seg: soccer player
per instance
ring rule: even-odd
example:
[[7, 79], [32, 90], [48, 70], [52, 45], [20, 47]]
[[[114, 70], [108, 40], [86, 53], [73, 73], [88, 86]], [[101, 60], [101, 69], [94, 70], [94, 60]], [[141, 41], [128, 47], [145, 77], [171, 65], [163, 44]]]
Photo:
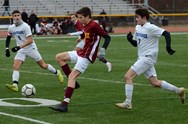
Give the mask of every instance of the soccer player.
[[9, 26], [8, 30], [8, 34], [6, 40], [6, 54], [4, 54], [8, 57], [10, 56], [10, 52], [9, 48], [11, 37], [13, 36], [15, 37], [17, 46], [16, 46], [11, 49], [13, 53], [14, 52], [17, 52], [14, 59], [13, 70], [12, 78], [13, 84], [6, 84], [6, 87], [16, 92], [18, 91], [18, 83], [20, 75], [19, 70], [24, 61], [25, 61], [26, 57], [30, 57], [36, 61], [36, 62], [41, 68], [46, 69], [47, 69], [52, 73], [57, 75], [60, 82], [61, 83], [63, 83], [64, 80], [63, 75], [62, 75], [60, 70], [56, 70], [52, 65], [48, 64], [45, 63], [40, 54], [37, 48], [35, 41], [33, 40], [31, 30], [28, 24], [22, 21], [21, 17], [21, 13], [17, 10], [15, 10], [12, 12], [13, 24]]
[[161, 80], [157, 79], [157, 74], [154, 65], [157, 62], [158, 50], [159, 39], [161, 35], [165, 37], [166, 43], [166, 49], [169, 55], [173, 55], [175, 52], [171, 47], [171, 38], [170, 33], [161, 28], [160, 28], [155, 25], [148, 22], [149, 17], [149, 13], [147, 9], [141, 9], [137, 9], [135, 12], [136, 16], [137, 26], [136, 26], [134, 35], [134, 37], [130, 31], [127, 37], [128, 40], [133, 46], [138, 47], [138, 58], [134, 65], [130, 67], [130, 68], [127, 72], [124, 77], [126, 82], [125, 87], [125, 94], [126, 98], [124, 102], [122, 103], [116, 103], [116, 106], [120, 108], [127, 109], [132, 109], [132, 105], [133, 85], [133, 79], [139, 75], [143, 73], [152, 86], [160, 88], [174, 92], [179, 95], [180, 99], [183, 105], [185, 98], [185, 90], [183, 87], [179, 88], [171, 84], [164, 80]]
[[[50, 106], [50, 108], [56, 111], [65, 112], [69, 111], [68, 110], [68, 105], [75, 88], [75, 83], [78, 76], [85, 71], [90, 64], [95, 62], [95, 60], [97, 57], [98, 49], [101, 37], [105, 38], [104, 43], [100, 49], [99, 53], [99, 57], [105, 57], [105, 52], [110, 42], [111, 38], [100, 26], [100, 25], [95, 22], [92, 20], [91, 15], [91, 10], [87, 7], [83, 7], [76, 12], [78, 16], [79, 21], [83, 24], [84, 38], [85, 43], [83, 49], [82, 49], [78, 51], [72, 51], [60, 53], [56, 55], [56, 59], [57, 61], [61, 66], [65, 73], [66, 72], [68, 75], [68, 84], [65, 92], [63, 101], [59, 105], [55, 106]], [[67, 60], [71, 60], [71, 62], [76, 63], [72, 71], [70, 69], [67, 63], [66, 62]]]
[[[74, 49], [74, 50], [78, 51], [82, 49], [83, 49], [84, 45], [84, 41], [83, 37], [84, 35], [82, 31], [83, 27], [83, 26], [77, 18], [77, 15], [76, 14], [72, 14], [71, 16], [71, 20], [74, 24], [74, 26], [77, 31], [78, 32], [69, 33], [67, 34], [71, 36], [75, 35], [79, 35], [79, 38], [77, 40], [78, 43]], [[108, 70], [108, 72], [111, 72], [112, 68], [112, 64], [108, 61], [107, 62], [106, 58], [99, 58], [99, 61], [102, 61], [105, 65], [106, 63], [106, 66]]]

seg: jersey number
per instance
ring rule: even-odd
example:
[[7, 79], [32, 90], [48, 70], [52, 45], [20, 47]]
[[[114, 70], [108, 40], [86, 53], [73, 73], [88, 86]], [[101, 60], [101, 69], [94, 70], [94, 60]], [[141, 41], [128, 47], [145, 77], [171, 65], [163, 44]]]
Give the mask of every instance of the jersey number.
[[18, 39], [21, 40], [21, 38], [22, 37], [18, 36]]

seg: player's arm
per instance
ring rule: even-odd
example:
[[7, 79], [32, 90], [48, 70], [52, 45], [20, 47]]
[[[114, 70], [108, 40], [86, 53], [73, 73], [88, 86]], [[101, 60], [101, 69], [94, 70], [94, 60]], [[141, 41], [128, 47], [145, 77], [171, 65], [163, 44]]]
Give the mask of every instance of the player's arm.
[[10, 42], [11, 40], [11, 36], [7, 35], [6, 40], [6, 45], [5, 43], [6, 49], [9, 49]]
[[127, 35], [127, 40], [135, 47], [137, 47], [137, 41], [133, 40], [133, 36], [131, 32], [130, 31]]
[[110, 42], [111, 38], [106, 32], [106, 35], [103, 36], [104, 40], [105, 39], [101, 49], [100, 50], [98, 56], [99, 60], [102, 61], [105, 56], [105, 51], [107, 48]]
[[82, 31], [79, 31], [75, 32], [69, 33], [66, 35], [73, 36], [77, 36], [83, 34], [83, 32]]
[[102, 48], [107, 49], [108, 46], [110, 42], [111, 38], [108, 34], [107, 34], [102, 37], [105, 39], [103, 44], [102, 47]]
[[169, 55], [173, 55], [175, 52], [171, 47], [171, 36], [169, 32], [167, 31], [165, 31], [161, 34], [165, 37], [166, 43], [166, 49], [169, 54]]
[[31, 34], [30, 36], [27, 37], [27, 39], [22, 45], [13, 47], [11, 50], [13, 51], [11, 52], [16, 52], [22, 48], [23, 48], [33, 43], [33, 39]]
[[11, 39], [11, 36], [9, 35], [7, 35], [5, 45], [6, 49], [5, 54], [8, 58], [10, 56], [10, 52], [9, 48]]
[[33, 43], [33, 39], [31, 34], [30, 36], [28, 36], [26, 41], [21, 45], [20, 44], [20, 48], [23, 48]]

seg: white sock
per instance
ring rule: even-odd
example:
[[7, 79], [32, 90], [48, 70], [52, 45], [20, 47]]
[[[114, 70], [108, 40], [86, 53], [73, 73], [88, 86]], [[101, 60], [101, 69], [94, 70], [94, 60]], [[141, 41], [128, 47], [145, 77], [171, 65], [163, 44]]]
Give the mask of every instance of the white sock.
[[111, 63], [107, 62], [106, 61], [106, 65]]
[[127, 84], [125, 86], [125, 92], [126, 100], [124, 101], [131, 103], [132, 99], [133, 89], [133, 85]]
[[179, 88], [178, 88], [175, 86], [165, 81], [162, 81], [161, 86], [161, 88], [167, 90], [172, 91], [176, 93], [179, 93], [180, 92]]
[[51, 73], [56, 74], [57, 70], [51, 65], [49, 63], [47, 68]]
[[20, 76], [19, 71], [15, 70], [14, 69], [12, 76], [12, 80], [14, 81], [18, 81]]

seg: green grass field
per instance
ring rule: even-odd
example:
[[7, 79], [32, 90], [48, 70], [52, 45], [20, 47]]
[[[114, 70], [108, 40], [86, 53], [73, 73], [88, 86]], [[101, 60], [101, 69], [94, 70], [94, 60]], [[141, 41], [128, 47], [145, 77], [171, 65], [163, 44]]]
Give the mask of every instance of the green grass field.
[[[96, 60], [96, 62], [88, 67], [87, 71], [78, 78], [78, 82], [80, 82], [81, 88], [75, 91], [72, 97], [68, 113], [55, 112], [48, 108], [48, 106], [30, 107], [26, 107], [23, 105], [37, 105], [38, 103], [12, 98], [23, 98], [20, 92], [12, 92], [5, 88], [5, 83], [12, 83], [12, 68], [14, 53], [11, 53], [11, 57], [8, 58], [4, 56], [5, 50], [5, 39], [0, 39], [0, 100], [0, 124], [30, 124], [39, 123], [47, 124], [51, 123], [56, 124], [130, 124], [188, 124], [188, 105], [187, 101], [183, 106], [180, 102], [178, 95], [169, 91], [164, 91], [164, 90], [151, 87], [143, 75], [139, 76], [134, 80], [133, 109], [131, 110], [123, 110], [115, 107], [115, 103], [124, 101], [124, 74], [136, 60], [137, 56], [137, 48], [131, 46], [126, 40], [125, 36], [116, 36], [118, 35], [112, 37], [111, 42], [106, 54], [107, 59], [113, 64], [112, 72], [108, 73], [107, 70], [106, 65]], [[163, 79], [179, 87], [188, 87], [188, 34], [172, 34], [172, 48], [176, 50], [176, 53], [172, 56], [168, 55], [165, 49], [165, 41], [163, 36], [160, 41], [158, 63], [155, 65], [159, 79]], [[24, 84], [29, 83], [33, 84], [36, 88], [37, 92], [35, 98], [61, 101], [64, 95], [64, 89], [67, 83], [67, 78], [65, 78], [65, 83], [62, 85], [58, 83], [57, 77], [46, 70], [41, 69], [33, 60], [27, 59], [23, 65], [20, 72], [20, 89]], [[40, 52], [46, 62], [51, 64], [58, 69], [60, 69], [54, 58], [57, 53], [65, 51], [71, 50], [76, 46], [75, 38], [68, 38], [64, 37], [34, 37]], [[9, 105], [11, 103], [22, 105], [21, 107], [17, 107]], [[16, 44], [12, 39], [11, 45], [12, 47]], [[6, 106], [2, 106], [2, 102], [7, 102]], [[70, 64], [72, 68], [74, 64]], [[10, 98], [6, 100], [5, 98]]]

